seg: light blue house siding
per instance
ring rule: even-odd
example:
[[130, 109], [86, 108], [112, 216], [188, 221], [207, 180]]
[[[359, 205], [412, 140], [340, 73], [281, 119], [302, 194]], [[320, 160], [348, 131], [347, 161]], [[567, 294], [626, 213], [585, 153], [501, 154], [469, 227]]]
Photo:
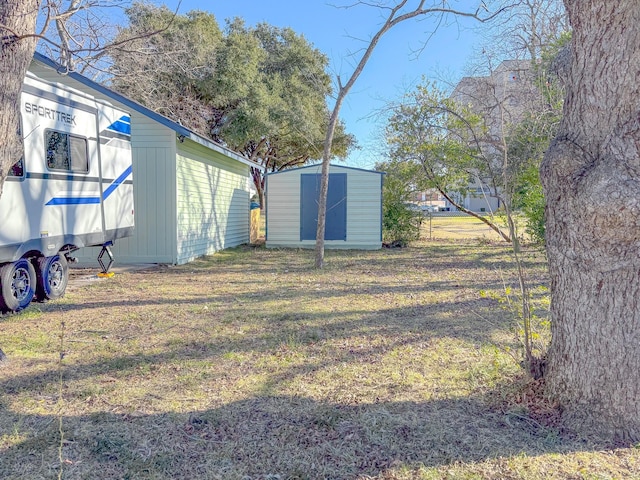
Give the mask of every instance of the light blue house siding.
[[[346, 235], [342, 234], [341, 225], [333, 225], [327, 216], [327, 231], [332, 234], [325, 238], [325, 248], [362, 249], [379, 249], [382, 245], [382, 191], [383, 173], [379, 172], [335, 165], [330, 166], [330, 178], [334, 175], [336, 180], [345, 179], [346, 183], [341, 198], [335, 197], [329, 200], [328, 210], [335, 208], [337, 212], [333, 221], [344, 222]], [[310, 194], [309, 190], [322, 171], [320, 164], [269, 174], [266, 183], [266, 246], [272, 248], [278, 247], [311, 248], [315, 247], [315, 235], [309, 235], [310, 225], [317, 224], [316, 209], [310, 202], [314, 202], [317, 197]], [[342, 192], [342, 186], [337, 182], [335, 192]], [[346, 205], [344, 214], [339, 210]], [[332, 186], [330, 182], [330, 198]], [[337, 237], [341, 239], [328, 239]]]
[[[29, 69], [37, 75], [50, 81], [61, 83], [125, 108], [131, 112], [131, 139], [133, 166], [135, 229], [133, 236], [118, 240], [112, 249], [117, 264], [144, 263], [182, 264], [204, 255], [249, 242], [249, 227], [250, 167], [262, 168], [254, 163], [125, 97], [74, 72], [60, 76], [51, 60], [36, 53]], [[96, 265], [99, 248], [80, 249], [75, 255], [81, 263]]]
[[197, 257], [249, 242], [249, 167], [226, 157], [222, 153], [212, 152], [202, 145], [187, 140], [179, 146], [176, 169], [177, 191], [177, 264], [185, 263]]

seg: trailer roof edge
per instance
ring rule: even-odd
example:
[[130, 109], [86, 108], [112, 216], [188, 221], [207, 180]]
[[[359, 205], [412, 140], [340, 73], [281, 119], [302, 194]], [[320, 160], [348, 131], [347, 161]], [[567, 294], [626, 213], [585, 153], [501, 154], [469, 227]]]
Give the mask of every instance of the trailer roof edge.
[[184, 126], [144, 106], [136, 101], [125, 96], [75, 71], [69, 71], [55, 61], [36, 51], [33, 56], [34, 60], [54, 70], [62, 76], [68, 76], [82, 84], [97, 91], [101, 94], [106, 96], [124, 105], [132, 110], [134, 110], [175, 131], [178, 137], [182, 136], [198, 143], [210, 149], [223, 154], [241, 163], [260, 170], [265, 171], [265, 167], [242, 156], [225, 146], [204, 137]]

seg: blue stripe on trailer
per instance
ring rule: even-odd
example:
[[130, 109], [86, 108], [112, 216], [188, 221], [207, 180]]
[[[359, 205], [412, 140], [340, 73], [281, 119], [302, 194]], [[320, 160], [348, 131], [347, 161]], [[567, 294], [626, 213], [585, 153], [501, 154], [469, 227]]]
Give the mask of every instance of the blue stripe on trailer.
[[55, 197], [44, 205], [50, 206], [59, 205], [73, 205], [96, 204], [100, 203], [99, 197]]
[[[46, 206], [67, 205], [77, 205], [100, 204], [100, 197], [95, 196], [89, 197], [73, 197], [65, 196], [63, 197], [55, 197], [53, 198], [45, 204]], [[121, 184], [125, 183], [125, 179], [132, 173], [132, 166], [130, 166], [116, 179], [115, 179], [103, 193], [103, 200], [106, 200]]]
[[130, 116], [122, 116], [116, 121], [107, 127], [106, 130], [109, 130], [131, 136], [131, 131]]
[[129, 166], [118, 178], [114, 180], [110, 186], [104, 191], [103, 195], [103, 199], [107, 199], [124, 181], [132, 172], [132, 166]]

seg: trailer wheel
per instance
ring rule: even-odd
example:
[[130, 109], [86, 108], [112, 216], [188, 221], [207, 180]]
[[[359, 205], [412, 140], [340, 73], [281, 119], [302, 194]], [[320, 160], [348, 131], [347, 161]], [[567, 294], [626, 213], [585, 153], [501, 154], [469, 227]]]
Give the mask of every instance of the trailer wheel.
[[17, 312], [27, 307], [30, 303], [35, 295], [36, 280], [36, 274], [33, 265], [27, 259], [21, 259], [15, 262], [3, 265], [0, 269], [0, 308], [5, 311], [10, 311]]
[[62, 297], [65, 293], [69, 278], [68, 265], [67, 261], [64, 255], [57, 254], [50, 257], [40, 257], [37, 262], [37, 280], [36, 297], [38, 301], [53, 300]]

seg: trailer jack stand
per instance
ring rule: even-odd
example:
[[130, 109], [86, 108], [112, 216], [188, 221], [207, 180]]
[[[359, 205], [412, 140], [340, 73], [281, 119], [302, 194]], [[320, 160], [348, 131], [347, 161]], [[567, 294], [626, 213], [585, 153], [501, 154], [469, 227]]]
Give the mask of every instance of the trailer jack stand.
[[[115, 274], [109, 271], [114, 262], [114, 258], [110, 248], [110, 246], [114, 244], [111, 241], [104, 244], [103, 245], [97, 259], [103, 271], [97, 274], [100, 277], [111, 277]], [[105, 267], [105, 265], [103, 261], [103, 257], [106, 253], [108, 257], [108, 262]]]

